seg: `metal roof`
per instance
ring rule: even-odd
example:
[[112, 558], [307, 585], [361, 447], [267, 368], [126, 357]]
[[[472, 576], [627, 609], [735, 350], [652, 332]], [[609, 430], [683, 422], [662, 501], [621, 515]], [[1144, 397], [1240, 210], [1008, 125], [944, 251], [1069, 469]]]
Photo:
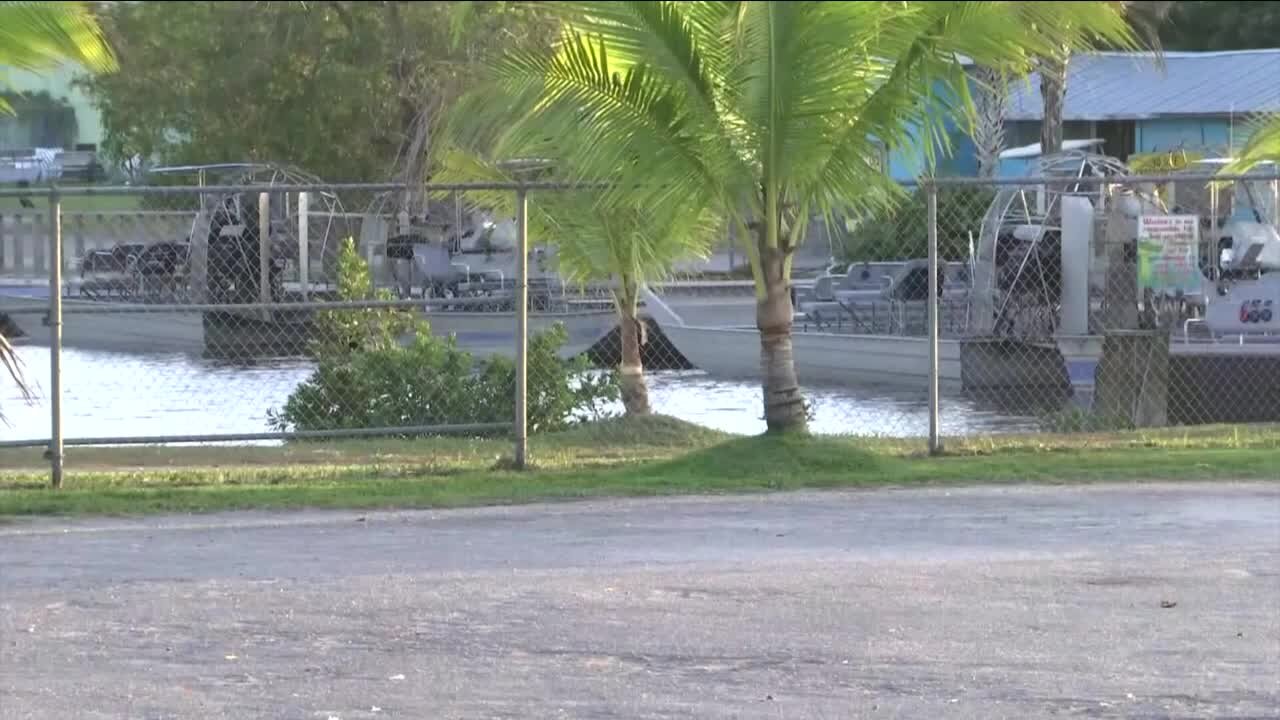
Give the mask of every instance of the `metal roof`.
[[[1064, 120], [1140, 119], [1162, 117], [1247, 115], [1252, 113], [1280, 111], [1280, 49], [1217, 52], [1165, 52], [1159, 58], [1149, 53], [1104, 52], [1074, 55], [1069, 62]], [[1025, 80], [1015, 81], [1011, 84], [1008, 120], [1041, 120], [1043, 109], [1039, 87], [1039, 74], [1035, 73]]]

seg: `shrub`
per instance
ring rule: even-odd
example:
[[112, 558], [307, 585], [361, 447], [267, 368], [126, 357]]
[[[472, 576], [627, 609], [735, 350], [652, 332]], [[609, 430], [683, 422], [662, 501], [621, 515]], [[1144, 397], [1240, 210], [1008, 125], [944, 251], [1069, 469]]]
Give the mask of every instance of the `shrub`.
[[[319, 367], [292, 393], [280, 411], [269, 413], [269, 425], [278, 430], [327, 430], [509, 422], [513, 420], [516, 377], [514, 362], [501, 357], [478, 361], [457, 346], [454, 339], [432, 336], [429, 324], [406, 310], [377, 308], [327, 311], [317, 315], [314, 351]], [[558, 355], [568, 338], [565, 328], [559, 324], [530, 338], [527, 357], [527, 409], [529, 432], [555, 431], [606, 414], [606, 405], [620, 398], [620, 387], [615, 373], [592, 373], [585, 357], [566, 361]], [[383, 299], [372, 290], [367, 267], [348, 239], [339, 262], [339, 295], [343, 300]]]

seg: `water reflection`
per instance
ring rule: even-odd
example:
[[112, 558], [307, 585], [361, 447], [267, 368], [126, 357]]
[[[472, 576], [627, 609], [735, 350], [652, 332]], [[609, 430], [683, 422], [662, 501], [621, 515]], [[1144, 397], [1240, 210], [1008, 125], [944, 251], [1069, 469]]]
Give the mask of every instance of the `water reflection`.
[[[874, 388], [805, 388], [805, 396], [811, 407], [811, 429], [816, 433], [866, 436], [925, 437], [929, 427], [927, 393], [923, 388], [917, 393], [888, 391]], [[734, 433], [759, 433], [765, 430], [761, 392], [758, 383], [719, 380], [695, 371], [653, 374], [650, 378], [650, 395], [657, 411], [710, 427]], [[1034, 428], [1031, 418], [1005, 415], [984, 409], [964, 398], [945, 398], [942, 404], [941, 430], [946, 435], [981, 434], [1026, 431]]]
[[[281, 407], [293, 389], [309, 375], [314, 365], [306, 360], [276, 360], [250, 364], [206, 360], [183, 355], [137, 355], [69, 349], [63, 350], [64, 432], [67, 438], [259, 432], [267, 430], [267, 412]], [[764, 431], [759, 385], [749, 382], [717, 380], [695, 371], [650, 374], [650, 399], [656, 411], [731, 433], [756, 433]], [[893, 394], [879, 389], [808, 389], [815, 432], [867, 436], [924, 436], [929, 428], [925, 393]], [[49, 411], [45, 392], [48, 382], [48, 349], [31, 346], [17, 349], [38, 399], [29, 406], [21, 401], [11, 381], [0, 383], [0, 406], [9, 424], [0, 428], [0, 440], [35, 439], [49, 437]], [[1017, 431], [1031, 428], [1030, 420], [983, 410], [958, 397], [943, 402], [942, 429], [948, 435]]]

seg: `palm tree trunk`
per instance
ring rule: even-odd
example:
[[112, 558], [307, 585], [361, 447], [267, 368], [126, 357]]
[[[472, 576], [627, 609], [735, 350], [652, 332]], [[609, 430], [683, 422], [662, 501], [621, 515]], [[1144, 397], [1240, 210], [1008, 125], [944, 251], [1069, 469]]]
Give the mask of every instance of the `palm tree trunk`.
[[765, 420], [770, 433], [807, 431], [807, 419], [804, 400], [799, 386], [794, 363], [792, 339], [793, 307], [785, 263], [785, 253], [773, 248], [762, 248], [760, 260], [765, 289], [764, 297], [757, 302], [757, 324], [760, 334]]
[[624, 281], [622, 292], [618, 298], [617, 306], [620, 322], [621, 360], [619, 369], [622, 399], [626, 414], [630, 416], [648, 415], [652, 413], [643, 367], [641, 349], [646, 340], [646, 325], [637, 317], [636, 306], [636, 293], [634, 284]]
[[1040, 87], [1043, 104], [1041, 135], [1041, 156], [1044, 157], [1061, 152], [1063, 141], [1063, 115], [1066, 87], [1065, 88], [1068, 58], [1064, 56], [1058, 57], [1044, 57], [1039, 60]]
[[974, 94], [976, 118], [970, 138], [974, 141], [978, 166], [978, 176], [982, 178], [994, 178], [998, 173], [999, 157], [1005, 139], [1004, 126], [1007, 111], [1008, 81], [1001, 71], [978, 66], [973, 73], [977, 84]]

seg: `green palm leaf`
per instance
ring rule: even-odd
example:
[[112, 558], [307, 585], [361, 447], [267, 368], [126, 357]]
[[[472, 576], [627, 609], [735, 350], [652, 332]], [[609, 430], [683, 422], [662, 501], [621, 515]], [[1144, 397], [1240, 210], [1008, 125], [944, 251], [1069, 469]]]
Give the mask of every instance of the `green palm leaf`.
[[[91, 72], [107, 72], [115, 69], [115, 59], [93, 15], [84, 4], [75, 2], [0, 2], [0, 67], [10, 67], [33, 72], [48, 70], [67, 62], [77, 64]], [[29, 391], [22, 378], [21, 365], [10, 343], [0, 334], [0, 362], [16, 384], [24, 398], [29, 398]], [[12, 107], [0, 97], [0, 113], [12, 113]]]
[[[82, 2], [0, 2], [0, 65], [34, 72], [49, 70], [68, 62], [79, 65], [90, 72], [109, 72], [116, 68], [115, 59], [94, 16]], [[0, 98], [0, 112], [12, 112], [12, 108]]]
[[1222, 172], [1229, 174], [1238, 174], [1247, 172], [1257, 165], [1269, 162], [1280, 164], [1280, 115], [1269, 114], [1255, 119], [1248, 124], [1249, 138], [1239, 155], [1229, 164], [1224, 167]]

